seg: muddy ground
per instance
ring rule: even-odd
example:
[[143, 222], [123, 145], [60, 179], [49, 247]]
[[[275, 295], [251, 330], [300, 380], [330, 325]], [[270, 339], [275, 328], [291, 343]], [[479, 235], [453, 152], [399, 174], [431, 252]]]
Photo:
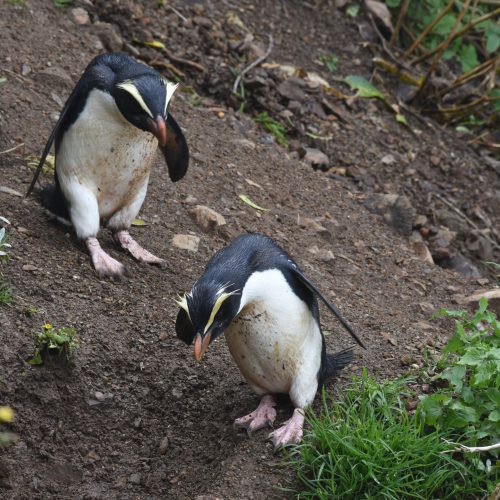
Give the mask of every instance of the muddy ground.
[[[315, 283], [337, 304], [368, 346], [366, 352], [356, 348], [356, 360], [328, 389], [337, 390], [364, 367], [380, 378], [396, 376], [422, 361], [424, 346], [439, 346], [449, 334], [451, 325], [429, 320], [430, 314], [441, 306], [453, 306], [453, 297], [490, 285], [487, 277], [467, 277], [420, 260], [409, 240], [364, 207], [372, 193], [417, 194], [410, 199], [416, 208], [426, 204], [420, 188], [434, 182], [443, 194], [480, 208], [489, 220], [498, 221], [494, 201], [499, 189], [495, 172], [476, 151], [466, 148], [462, 138], [433, 124], [424, 127], [411, 120], [419, 135], [399, 126], [383, 106], [365, 101], [341, 109], [349, 126], [336, 122], [336, 134], [327, 151], [333, 161], [363, 168], [351, 177], [312, 170], [294, 151], [279, 146], [247, 115], [235, 112], [210, 78], [225, 52], [203, 43], [200, 26], [208, 22], [193, 17], [223, 20], [236, 6], [223, 0], [197, 5], [173, 2], [159, 10], [131, 2], [80, 2], [91, 16], [87, 24], [78, 25], [71, 9], [55, 9], [50, 1], [25, 1], [0, 4], [0, 75], [8, 79], [0, 88], [0, 149], [4, 151], [22, 142], [25, 147], [0, 155], [0, 185], [15, 191], [0, 194], [0, 214], [10, 220], [11, 258], [2, 271], [14, 289], [14, 304], [0, 308], [0, 405], [12, 406], [17, 416], [10, 430], [18, 436], [11, 448], [0, 450], [0, 498], [149, 498], [248, 499], [287, 498], [279, 488], [293, 485], [293, 477], [274, 454], [263, 430], [248, 438], [232, 429], [232, 420], [252, 410], [258, 401], [232, 362], [224, 340], [213, 345], [201, 364], [195, 364], [191, 350], [175, 338], [176, 295], [189, 289], [211, 255], [239, 233], [258, 230], [272, 236], [292, 254]], [[185, 79], [201, 98], [179, 91], [169, 110], [185, 130], [192, 159], [186, 178], [173, 185], [159, 157], [140, 216], [148, 225], [131, 230], [138, 240], [169, 263], [165, 270], [140, 265], [118, 250], [105, 230], [100, 237], [104, 248], [128, 267], [129, 277], [120, 282], [99, 280], [71, 230], [48, 219], [35, 196], [25, 199], [14, 193], [25, 193], [33, 172], [25, 156], [40, 154], [62, 104], [89, 60], [108, 46], [133, 51], [132, 38], [163, 35], [171, 52], [207, 67], [205, 74], [185, 66]], [[370, 75], [369, 57], [361, 50], [353, 23], [336, 10], [330, 17], [308, 3], [259, 2], [237, 6], [240, 17], [265, 42], [265, 32], [275, 31], [275, 60], [307, 66], [309, 50], [303, 43], [337, 53], [346, 64], [358, 65], [358, 72]], [[28, 366], [25, 361], [33, 352], [33, 333], [45, 323], [76, 327], [82, 344], [75, 354], [73, 366]], [[217, 232], [204, 233], [188, 213], [198, 203], [222, 213], [228, 223]], [[324, 310], [323, 319], [328, 349], [332, 352], [351, 344], [351, 339]], [[201, 238], [196, 252], [172, 244], [177, 233]], [[242, 193], [270, 211], [258, 212], [238, 199]], [[284, 401], [277, 421], [287, 420], [292, 408]], [[114, 22], [118, 40], [99, 22]], [[431, 169], [437, 154], [449, 168]], [[189, 19], [187, 25], [169, 6]], [[380, 163], [390, 153], [395, 162]]]

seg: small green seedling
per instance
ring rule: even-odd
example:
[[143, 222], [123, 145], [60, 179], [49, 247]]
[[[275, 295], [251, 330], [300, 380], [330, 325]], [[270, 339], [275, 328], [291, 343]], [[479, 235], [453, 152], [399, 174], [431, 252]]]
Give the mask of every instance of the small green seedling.
[[332, 54], [321, 54], [319, 58], [325, 65], [328, 70], [330, 73], [334, 72], [337, 68], [339, 61], [338, 57], [336, 55]]
[[59, 8], [63, 8], [68, 7], [72, 4], [73, 0], [53, 0], [53, 3], [55, 7]]
[[273, 135], [279, 144], [283, 145], [287, 145], [290, 143], [286, 137], [286, 130], [284, 125], [270, 117], [267, 112], [260, 112], [255, 118], [255, 122], [263, 126], [266, 131]]
[[41, 331], [35, 333], [35, 337], [36, 345], [34, 355], [27, 361], [31, 365], [39, 365], [43, 364], [47, 357], [55, 355], [55, 358], [67, 363], [71, 358], [75, 349], [81, 346], [77, 338], [77, 333], [75, 329], [70, 327], [64, 327], [56, 328], [51, 324], [44, 324]]

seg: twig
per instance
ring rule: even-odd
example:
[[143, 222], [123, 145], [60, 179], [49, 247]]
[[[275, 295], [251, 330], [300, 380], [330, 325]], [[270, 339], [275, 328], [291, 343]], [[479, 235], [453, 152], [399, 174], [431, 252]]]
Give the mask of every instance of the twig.
[[393, 32], [391, 36], [389, 44], [389, 48], [392, 49], [394, 44], [398, 38], [399, 34], [403, 21], [403, 20], [406, 15], [409, 5], [410, 0], [404, 0], [404, 1], [400, 9], [397, 21]]
[[[456, 213], [472, 227], [478, 231], [482, 232], [480, 228], [466, 215], [450, 202], [437, 193], [434, 193], [435, 198], [436, 197]], [[500, 249], [500, 245], [492, 239], [487, 235], [483, 233], [484, 237], [494, 246], [498, 249]]]
[[204, 66], [200, 64], [190, 60], [184, 59], [173, 54], [166, 48], [165, 48], [160, 49], [164, 52], [168, 59], [179, 64], [186, 65], [198, 70], [198, 71], [205, 72], [206, 70]]
[[489, 72], [491, 66], [493, 66], [498, 58], [494, 57], [486, 61], [478, 66], [467, 72], [461, 75], [451, 84], [446, 88], [440, 91], [437, 95], [437, 97], [441, 97], [470, 81], [470, 80]]
[[440, 20], [452, 9], [454, 4], [454, 0], [450, 0], [446, 7], [442, 10], [430, 24], [425, 27], [425, 28], [420, 34], [413, 42], [411, 46], [404, 52], [403, 57], [407, 57], [420, 45], [423, 40]]
[[189, 22], [188, 21], [188, 19], [183, 15], [174, 7], [170, 5], [167, 7], [172, 11], [185, 23]]
[[[458, 448], [453, 449], [451, 450], [447, 450], [441, 453], [453, 453], [459, 451], [468, 452], [466, 453], [474, 452], [478, 452], [491, 451], [500, 448], [500, 442], [495, 444], [487, 446], [479, 447], [471, 447], [464, 445], [458, 444]], [[455, 444], [448, 441], [445, 441], [451, 444]]]
[[417, 64], [430, 57], [441, 50], [443, 46], [447, 47], [449, 44], [476, 25], [484, 21], [497, 16], [500, 15], [500, 8], [493, 11], [478, 18], [469, 22], [465, 27], [453, 34], [452, 38], [446, 40], [432, 50], [427, 53], [420, 56], [410, 62], [411, 66]]
[[273, 47], [273, 38], [272, 34], [269, 34], [269, 44], [265, 54], [258, 58], [253, 62], [249, 65], [243, 69], [237, 77], [233, 85], [232, 92], [237, 95], [237, 90], [241, 80], [244, 75], [249, 71], [267, 59], [271, 52]]
[[25, 145], [25, 143], [21, 143], [9, 149], [2, 151], [0, 151], [0, 154], [6, 154], [12, 152]]

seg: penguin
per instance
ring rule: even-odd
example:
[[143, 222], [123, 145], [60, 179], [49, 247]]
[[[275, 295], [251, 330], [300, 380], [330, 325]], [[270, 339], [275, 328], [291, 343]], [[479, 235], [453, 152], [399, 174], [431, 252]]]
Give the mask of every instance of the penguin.
[[158, 145], [163, 153], [171, 180], [175, 182], [183, 178], [188, 168], [189, 150], [181, 128], [166, 109], [177, 85], [167, 81], [154, 69], [136, 61], [124, 53], [110, 53], [96, 56], [87, 67], [70, 95], [48, 140], [27, 193], [31, 193], [53, 143], [55, 143], [55, 183], [41, 192], [42, 204], [62, 221], [71, 222], [78, 238], [85, 242], [95, 269], [100, 277], [120, 277], [124, 272], [124, 266], [105, 252], [101, 247], [97, 238], [101, 223], [110, 228], [117, 243], [137, 260], [163, 267], [166, 262], [140, 246], [129, 234], [129, 229], [145, 198], [150, 174]]
[[194, 343], [194, 356], [197, 361], [201, 360], [210, 343], [224, 333], [232, 357], [243, 376], [262, 400], [254, 412], [235, 420], [234, 426], [252, 432], [273, 424], [276, 417], [277, 394], [287, 394], [295, 407], [292, 417], [269, 435], [275, 449], [300, 441], [303, 433], [304, 411], [312, 403], [318, 388], [352, 360], [352, 349], [347, 349], [333, 355], [327, 354], [321, 325], [317, 297], [323, 301], [360, 346], [366, 347], [339, 312], [304, 274], [294, 260], [272, 239], [260, 233], [247, 233], [236, 238], [226, 247], [218, 251], [209, 261], [203, 273], [189, 292], [185, 293], [176, 303], [180, 306], [176, 320], [176, 335], [188, 345]]

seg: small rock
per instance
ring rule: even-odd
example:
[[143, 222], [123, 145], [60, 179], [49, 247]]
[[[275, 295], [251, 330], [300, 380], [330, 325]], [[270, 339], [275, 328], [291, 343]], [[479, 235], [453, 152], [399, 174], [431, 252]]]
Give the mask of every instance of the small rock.
[[164, 331], [160, 333], [159, 337], [158, 337], [160, 341], [166, 340], [168, 337], [168, 336], [167, 332]]
[[71, 77], [65, 70], [60, 67], [55, 66], [53, 67], [48, 67], [40, 71], [36, 75], [36, 80], [40, 83], [44, 84], [48, 88], [53, 90], [56, 85], [63, 88], [73, 87], [74, 83]]
[[135, 485], [140, 485], [141, 483], [141, 474], [139, 473], [134, 473], [130, 475], [128, 479], [128, 482]]
[[123, 46], [123, 39], [112, 24], [103, 22], [97, 22], [93, 24], [93, 29], [95, 33], [99, 38], [103, 44], [105, 48], [111, 51], [120, 51]]
[[279, 94], [287, 99], [300, 102], [304, 100], [306, 96], [300, 87], [298, 82], [295, 79], [291, 78], [281, 82], [276, 89]]
[[327, 249], [319, 249], [317, 254], [317, 258], [320, 260], [324, 262], [330, 262], [336, 259], [332, 251]]
[[192, 235], [181, 234], [177, 234], [173, 236], [172, 243], [173, 246], [181, 249], [190, 251], [194, 253], [198, 251], [200, 239], [199, 237]]
[[22, 270], [25, 271], [36, 271], [40, 270], [35, 266], [30, 264], [26, 264], [22, 266]]
[[98, 401], [104, 401], [105, 397], [104, 393], [100, 392], [101, 391], [96, 391], [94, 394], [95, 399]]
[[434, 260], [430, 251], [426, 244], [422, 241], [414, 241], [412, 245], [415, 252], [419, 259], [430, 264], [434, 264]]
[[54, 92], [51, 92], [50, 96], [55, 103], [62, 108], [64, 106], [64, 102], [58, 94]]
[[181, 399], [183, 395], [182, 391], [181, 390], [177, 388], [173, 388], [172, 391], [172, 396], [177, 399]]
[[220, 214], [214, 210], [206, 206], [201, 205], [197, 205], [194, 209], [189, 210], [189, 214], [198, 226], [205, 232], [212, 232], [218, 228], [218, 227], [226, 224], [225, 218]]
[[160, 442], [159, 446], [159, 450], [161, 455], [165, 455], [168, 449], [169, 444], [169, 440], [167, 436], [165, 436]]
[[426, 302], [423, 302], [418, 304], [420, 308], [425, 314], [429, 314], [430, 315], [436, 312], [436, 308], [430, 303]]
[[322, 225], [313, 219], [306, 217], [298, 216], [298, 219], [297, 219], [299, 226], [308, 229], [310, 229], [320, 234], [329, 234], [329, 231]]
[[26, 76], [30, 74], [32, 71], [32, 69], [30, 65], [26, 63], [23, 63], [21, 67], [21, 74], [22, 76]]
[[257, 145], [253, 142], [247, 139], [238, 139], [236, 140], [230, 141], [235, 144], [243, 147], [249, 150], [255, 150], [256, 146]]
[[101, 460], [100, 459], [100, 457], [95, 450], [91, 450], [86, 456], [86, 458], [93, 462]]
[[383, 157], [382, 156], [381, 162], [385, 165], [391, 165], [395, 163], [396, 161], [395, 157], [391, 154], [388, 154]]
[[380, 332], [380, 334], [385, 340], [391, 344], [391, 345], [396, 346], [397, 344], [396, 340], [387, 332]]
[[194, 17], [193, 18], [193, 22], [194, 24], [204, 28], [210, 29], [212, 27], [213, 23], [210, 19], [205, 17], [200, 16], [196, 16]]
[[412, 363], [412, 359], [411, 356], [407, 355], [405, 355], [401, 357], [400, 360], [402, 366], [408, 366]]
[[441, 159], [439, 157], [432, 155], [430, 157], [430, 162], [433, 166], [437, 167], [441, 162]]
[[79, 25], [85, 25], [90, 23], [90, 20], [88, 12], [84, 9], [79, 7], [71, 9], [71, 14], [74, 22]]
[[198, 199], [192, 195], [187, 195], [185, 199], [182, 202], [182, 203], [190, 205], [195, 205], [198, 201]]
[[299, 154], [302, 160], [307, 163], [315, 169], [327, 170], [329, 166], [329, 159], [327, 155], [321, 151], [317, 149], [313, 148], [299, 148]]
[[142, 423], [142, 418], [140, 417], [138, 417], [134, 420], [133, 425], [135, 429], [140, 428]]

